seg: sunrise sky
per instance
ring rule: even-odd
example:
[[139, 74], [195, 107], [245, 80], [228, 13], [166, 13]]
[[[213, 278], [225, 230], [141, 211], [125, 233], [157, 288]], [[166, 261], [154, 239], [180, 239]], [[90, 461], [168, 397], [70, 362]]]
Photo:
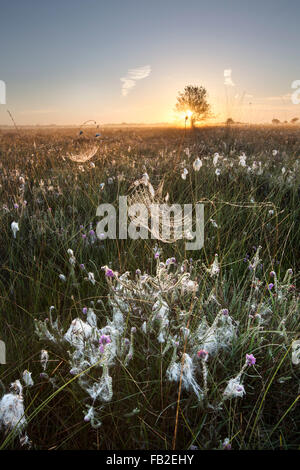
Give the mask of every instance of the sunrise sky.
[[300, 115], [300, 105], [292, 104], [291, 95], [294, 91], [291, 87], [292, 82], [300, 78], [300, 30], [299, 26], [300, 4], [299, 0], [246, 0], [208, 0], [159, 0], [98, 0], [6, 1], [0, 0], [0, 79], [6, 83], [6, 104], [0, 104], [0, 124], [11, 124], [7, 110], [11, 111], [18, 124], [78, 124], [90, 118], [100, 123], [142, 122], [146, 123], [173, 122], [176, 117], [174, 110], [177, 94], [188, 84], [206, 86], [216, 122], [224, 121], [228, 117], [245, 122], [269, 122], [275, 117], [285, 121]]

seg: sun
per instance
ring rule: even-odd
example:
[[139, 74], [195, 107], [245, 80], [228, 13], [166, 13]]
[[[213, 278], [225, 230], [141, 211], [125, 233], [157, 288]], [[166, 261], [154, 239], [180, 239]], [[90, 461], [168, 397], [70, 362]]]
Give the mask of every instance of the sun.
[[188, 110], [184, 110], [181, 114], [180, 112], [180, 118], [183, 118], [181, 119], [188, 121], [186, 120], [190, 119], [193, 114], [193, 113], [190, 109], [186, 109]]

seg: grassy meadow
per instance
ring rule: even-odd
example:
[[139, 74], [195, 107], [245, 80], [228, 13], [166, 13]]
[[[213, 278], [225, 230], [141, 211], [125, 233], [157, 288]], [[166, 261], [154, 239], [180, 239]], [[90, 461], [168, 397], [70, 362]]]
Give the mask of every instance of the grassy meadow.
[[[0, 449], [166, 449], [297, 450], [300, 445], [300, 411], [298, 402], [300, 389], [300, 349], [295, 342], [299, 339], [300, 205], [300, 151], [299, 126], [243, 126], [205, 127], [193, 130], [158, 128], [83, 129], [69, 128], [0, 130], [0, 339], [6, 343], [6, 364], [0, 364], [1, 395], [9, 394], [13, 404], [6, 410], [4, 401], [0, 402]], [[95, 235], [98, 219], [96, 210], [100, 203], [110, 203], [117, 207], [119, 196], [132, 194], [145, 173], [155, 192], [160, 186], [163, 199], [168, 194], [168, 204], [203, 203], [205, 208], [204, 247], [198, 251], [186, 251], [184, 239], [169, 244], [154, 240], [101, 240]]]

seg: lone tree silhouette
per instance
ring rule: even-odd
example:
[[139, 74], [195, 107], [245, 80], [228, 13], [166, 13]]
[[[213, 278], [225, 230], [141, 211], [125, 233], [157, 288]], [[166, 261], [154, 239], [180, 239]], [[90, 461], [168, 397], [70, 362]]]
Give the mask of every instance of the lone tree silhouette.
[[226, 121], [226, 125], [230, 125], [234, 124], [234, 120], [232, 118], [228, 118]]
[[185, 120], [190, 118], [190, 122], [192, 129], [195, 125], [195, 123], [203, 120], [207, 118], [210, 114], [210, 106], [207, 100], [207, 92], [205, 88], [201, 86], [193, 86], [189, 85], [184, 88], [184, 91], [179, 93], [175, 109], [177, 111], [186, 113]]
[[300, 118], [296, 117], [290, 120], [292, 121], [289, 122], [293, 123], [296, 123], [299, 119]]

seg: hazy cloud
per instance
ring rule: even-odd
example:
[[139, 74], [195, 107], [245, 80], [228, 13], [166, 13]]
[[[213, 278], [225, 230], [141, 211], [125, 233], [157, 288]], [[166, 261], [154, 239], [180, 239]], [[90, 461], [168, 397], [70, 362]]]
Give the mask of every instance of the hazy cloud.
[[231, 69], [225, 69], [224, 72], [224, 77], [225, 79], [224, 84], [228, 86], [235, 86], [234, 82], [233, 82], [231, 77], [232, 71]]
[[151, 66], [149, 65], [145, 65], [147, 66], [144, 66], [132, 69], [129, 69], [126, 76], [121, 78], [122, 86], [122, 94], [123, 96], [127, 96], [130, 90], [136, 85], [136, 81], [139, 80], [146, 78], [150, 75], [151, 71]]
[[1, 104], [5, 105], [6, 103], [6, 85], [4, 81], [0, 80], [0, 104]]

